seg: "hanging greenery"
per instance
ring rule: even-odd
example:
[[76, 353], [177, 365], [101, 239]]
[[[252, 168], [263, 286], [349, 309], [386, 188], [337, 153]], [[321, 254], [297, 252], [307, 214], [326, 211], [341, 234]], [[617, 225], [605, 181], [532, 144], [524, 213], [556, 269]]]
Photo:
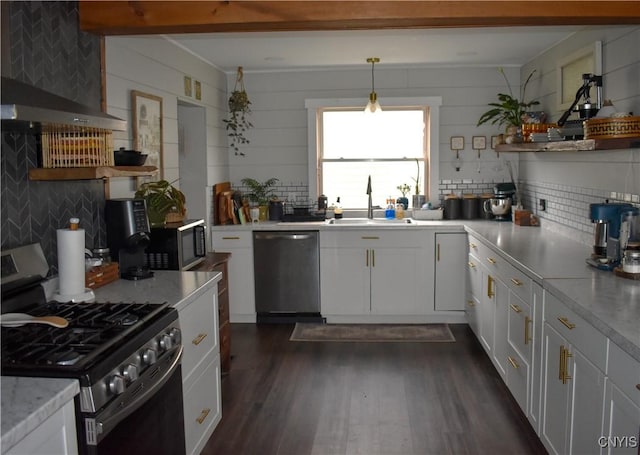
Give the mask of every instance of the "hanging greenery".
[[251, 143], [244, 135], [247, 130], [253, 126], [247, 117], [251, 112], [250, 106], [251, 104], [245, 89], [243, 79], [243, 72], [242, 67], [238, 67], [236, 80], [234, 88], [228, 101], [229, 111], [229, 118], [222, 120], [226, 125], [226, 129], [231, 140], [230, 143], [234, 150], [235, 155], [245, 156], [245, 154], [239, 150], [239, 146]]

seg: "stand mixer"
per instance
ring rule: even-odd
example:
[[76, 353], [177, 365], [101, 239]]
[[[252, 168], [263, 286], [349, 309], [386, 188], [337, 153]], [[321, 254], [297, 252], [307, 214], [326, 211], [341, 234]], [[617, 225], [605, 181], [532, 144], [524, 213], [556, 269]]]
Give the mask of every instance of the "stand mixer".
[[118, 261], [119, 265], [121, 278], [131, 280], [138, 280], [153, 277], [153, 273], [145, 264], [145, 250], [150, 243], [150, 228], [146, 210], [146, 203], [144, 199], [112, 199], [106, 201], [105, 214], [107, 230], [107, 242], [114, 259]]
[[590, 265], [602, 270], [612, 270], [620, 263], [621, 257], [621, 250], [620, 246], [621, 240], [620, 230], [622, 213], [634, 208], [631, 204], [623, 203], [606, 203], [590, 204], [590, 217], [593, 223], [595, 223], [593, 253], [586, 261]]

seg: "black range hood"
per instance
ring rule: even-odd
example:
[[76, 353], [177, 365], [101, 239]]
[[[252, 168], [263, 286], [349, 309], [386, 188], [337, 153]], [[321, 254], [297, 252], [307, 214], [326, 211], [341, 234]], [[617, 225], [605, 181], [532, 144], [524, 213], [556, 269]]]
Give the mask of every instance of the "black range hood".
[[3, 129], [23, 129], [27, 128], [39, 130], [43, 126], [51, 124], [122, 131], [127, 127], [125, 121], [96, 109], [83, 105], [22, 82], [2, 76], [1, 81], [1, 100], [0, 115]]

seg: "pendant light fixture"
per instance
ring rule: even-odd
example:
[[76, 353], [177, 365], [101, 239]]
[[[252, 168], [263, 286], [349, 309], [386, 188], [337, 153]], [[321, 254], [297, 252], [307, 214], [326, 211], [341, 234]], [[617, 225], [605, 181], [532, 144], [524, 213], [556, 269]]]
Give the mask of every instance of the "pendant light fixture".
[[366, 61], [371, 64], [372, 69], [371, 70], [372, 90], [369, 96], [369, 100], [364, 110], [366, 114], [367, 113], [374, 113], [382, 111], [382, 109], [377, 99], [377, 95], [375, 91], [374, 78], [374, 67], [375, 63], [379, 63], [380, 59], [377, 57], [369, 57]]

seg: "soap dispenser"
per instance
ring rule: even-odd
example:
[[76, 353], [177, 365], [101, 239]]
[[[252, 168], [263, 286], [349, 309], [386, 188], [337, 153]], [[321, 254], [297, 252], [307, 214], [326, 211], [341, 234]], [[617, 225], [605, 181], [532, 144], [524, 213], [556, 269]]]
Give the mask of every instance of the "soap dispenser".
[[340, 197], [337, 197], [337, 198], [334, 210], [334, 216], [336, 219], [340, 219], [343, 218], [343, 211], [340, 202]]
[[395, 206], [393, 198], [388, 198], [386, 202], [387, 203], [387, 207], [385, 211], [385, 218], [389, 220], [394, 219], [396, 215], [395, 210]]

